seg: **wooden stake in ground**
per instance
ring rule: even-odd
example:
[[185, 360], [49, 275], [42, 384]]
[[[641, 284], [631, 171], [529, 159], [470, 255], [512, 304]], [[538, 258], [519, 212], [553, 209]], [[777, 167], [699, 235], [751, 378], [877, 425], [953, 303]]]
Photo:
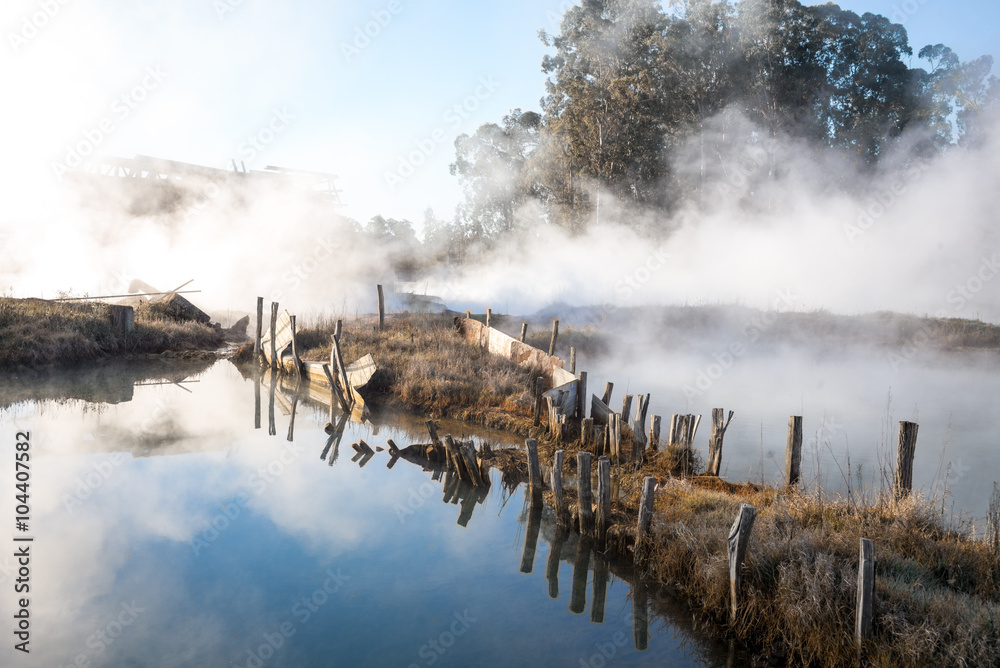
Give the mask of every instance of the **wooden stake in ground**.
[[652, 518], [655, 508], [655, 499], [656, 479], [652, 476], [646, 476], [644, 479], [638, 517], [637, 530], [636, 554], [638, 557], [638, 548], [649, 532]]
[[593, 518], [593, 505], [591, 486], [591, 453], [580, 451], [577, 455], [578, 477], [577, 487], [578, 491], [578, 513], [580, 532], [585, 535], [592, 530]]
[[377, 288], [379, 321], [379, 332], [384, 331], [384, 320], [385, 316], [384, 305], [384, 299], [383, 288], [381, 284], [377, 284]]
[[730, 609], [732, 622], [736, 619], [738, 611], [738, 598], [742, 576], [741, 571], [749, 538], [756, 516], [756, 507], [742, 502], [735, 521], [731, 528], [728, 538], [728, 549], [731, 604]]
[[256, 322], [256, 330], [254, 350], [254, 361], [259, 365], [262, 351], [261, 346], [263, 318], [263, 297], [257, 297]]
[[549, 350], [548, 353], [551, 356], [555, 354], [555, 348], [557, 340], [559, 320], [557, 318], [553, 318], [552, 323], [552, 331]]
[[657, 451], [659, 447], [661, 424], [661, 417], [655, 414], [652, 418], [649, 439], [649, 449], [653, 451]]
[[894, 494], [896, 500], [901, 500], [910, 494], [912, 487], [912, 471], [918, 428], [918, 423], [901, 421], [899, 425]]
[[492, 309], [488, 307], [485, 311], [485, 325], [487, 328], [491, 327], [491, 318], [492, 312], [491, 314]]
[[614, 385], [613, 382], [606, 382], [605, 388], [602, 397], [602, 402], [606, 405], [610, 406], [610, 402]]
[[786, 445], [786, 468], [785, 472], [787, 485], [790, 487], [795, 486], [800, 481], [800, 474], [802, 439], [802, 416], [790, 416], [788, 423], [788, 431]]
[[536, 377], [535, 397], [535, 401], [533, 425], [537, 427], [540, 425], [540, 420], [542, 409], [542, 402], [544, 390], [544, 381], [543, 377]]
[[570, 346], [570, 367], [569, 372], [575, 375], [576, 371], [576, 350], [575, 346]]
[[527, 331], [527, 323], [522, 321], [520, 337], [519, 340], [522, 344], [525, 342]]
[[725, 411], [721, 408], [713, 408], [712, 413], [712, 431], [709, 442], [709, 449], [708, 460], [706, 468], [706, 475], [719, 476], [721, 464], [723, 447], [724, 435], [734, 415], [734, 411], [729, 411], [728, 415], [728, 419], [725, 419]]
[[865, 538], [860, 538], [860, 548], [856, 608], [856, 644], [860, 652], [863, 640], [870, 635], [872, 627], [874, 587], [874, 568], [873, 545], [872, 540]]
[[598, 460], [598, 496], [597, 529], [598, 538], [602, 543], [606, 538], [611, 508], [610, 481], [610, 460], [606, 457], [600, 457]]
[[277, 302], [272, 302], [271, 305], [270, 330], [270, 335], [271, 369], [277, 369], [276, 335], [276, 331], [279, 306]]

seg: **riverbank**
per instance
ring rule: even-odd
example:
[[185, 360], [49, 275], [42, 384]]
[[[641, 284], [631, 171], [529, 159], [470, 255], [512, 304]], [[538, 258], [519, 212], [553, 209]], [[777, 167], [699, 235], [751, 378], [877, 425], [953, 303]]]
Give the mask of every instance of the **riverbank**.
[[192, 321], [178, 321], [157, 310], [155, 305], [143, 304], [135, 309], [133, 326], [129, 332], [113, 323], [110, 305], [100, 302], [61, 302], [32, 299], [0, 298], [0, 371], [19, 371], [52, 367], [66, 367], [123, 356], [161, 354], [168, 351], [179, 354], [214, 351], [223, 344], [224, 335], [214, 328]]
[[[873, 490], [855, 490], [849, 498], [829, 498], [821, 493], [730, 482], [704, 475], [678, 476], [676, 453], [646, 451], [642, 461], [612, 467], [614, 488], [607, 550], [632, 558], [642, 478], [653, 475], [659, 485], [650, 538], [640, 552], [637, 568], [645, 578], [676, 594], [706, 626], [707, 631], [742, 643], [758, 656], [760, 665], [855, 666], [858, 655], [854, 639], [859, 539], [873, 539], [876, 564], [873, 630], [863, 649], [864, 665], [893, 666], [952, 665], [996, 665], [1000, 650], [1000, 552], [993, 533], [984, 541], [983, 527], [953, 526], [928, 500], [917, 497], [896, 501]], [[381, 334], [370, 318], [345, 323], [341, 341], [347, 361], [371, 352], [380, 370], [363, 392], [372, 405], [402, 408], [428, 416], [456, 418], [538, 438], [541, 463], [551, 464], [556, 448], [566, 451], [564, 474], [571, 499], [577, 450], [606, 455], [596, 444], [549, 439], [544, 416], [540, 427], [531, 426], [535, 370], [521, 368], [464, 340], [455, 331], [451, 317], [422, 315], [393, 318]], [[727, 537], [742, 502], [756, 506], [757, 515], [744, 564], [739, 613], [731, 618]], [[301, 330], [297, 342], [303, 359], [328, 360], [333, 322]], [[528, 479], [524, 451], [496, 449], [482, 457], [511, 481]]]

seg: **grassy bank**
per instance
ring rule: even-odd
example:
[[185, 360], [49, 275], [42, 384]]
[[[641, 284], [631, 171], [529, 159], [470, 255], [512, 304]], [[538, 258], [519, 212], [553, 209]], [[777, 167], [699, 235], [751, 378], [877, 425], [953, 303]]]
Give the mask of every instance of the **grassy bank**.
[[[651, 540], [641, 548], [637, 567], [645, 578], [676, 594], [713, 633], [740, 641], [759, 657], [760, 665], [856, 666], [854, 632], [859, 538], [871, 538], [876, 545], [875, 631], [864, 647], [864, 666], [1000, 665], [1000, 546], [991, 533], [989, 542], [969, 527], [954, 527], [921, 498], [896, 502], [870, 492], [863, 503], [856, 494], [850, 500], [747, 484], [732, 484], [706, 475], [678, 476], [676, 452], [647, 452], [643, 462], [614, 466], [614, 499], [608, 549], [631, 559], [642, 477], [652, 474], [660, 483]], [[345, 359], [352, 360], [371, 352], [379, 369], [364, 393], [376, 405], [403, 408], [420, 414], [462, 419], [537, 437], [542, 463], [550, 463], [557, 447], [566, 451], [566, 478], [575, 477], [576, 440], [558, 444], [546, 439], [543, 427], [531, 428], [532, 388], [537, 370], [521, 369], [459, 338], [449, 317], [424, 315], [392, 318], [387, 331], [380, 334], [370, 318], [346, 322], [342, 339]], [[729, 618], [727, 535], [742, 501], [759, 509], [746, 558], [740, 614]], [[301, 330], [298, 341], [305, 359], [329, 360], [332, 322]], [[487, 460], [509, 480], [526, 479], [526, 459], [522, 451], [494, 449]], [[585, 333], [579, 342], [598, 341], [597, 335]]]
[[167, 351], [213, 350], [222, 344], [222, 335], [213, 328], [193, 322], [178, 322], [158, 311], [155, 306], [143, 305], [136, 309], [134, 328], [130, 333], [118, 332], [112, 324], [109, 305], [98, 302], [54, 302], [45, 300], [0, 298], [0, 370], [34, 369], [50, 366], [68, 366], [126, 354], [160, 353]]

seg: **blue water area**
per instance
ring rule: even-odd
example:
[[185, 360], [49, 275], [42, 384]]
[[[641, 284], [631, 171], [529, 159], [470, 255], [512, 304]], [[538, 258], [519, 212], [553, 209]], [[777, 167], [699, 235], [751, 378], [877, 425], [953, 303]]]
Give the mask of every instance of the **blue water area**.
[[[324, 407], [277, 388], [274, 435], [269, 435], [267, 386], [262, 387], [262, 425], [255, 429], [254, 384], [226, 362], [182, 382], [135, 385], [129, 400], [117, 403], [41, 400], [10, 404], [0, 412], [1, 479], [13, 481], [15, 433], [31, 432], [31, 654], [16, 653], [9, 635], [0, 652], [3, 666], [484, 666], [725, 665], [725, 648], [691, 629], [689, 616], [656, 591], [632, 585], [628, 567], [606, 561], [575, 534], [557, 528], [548, 513], [527, 508], [521, 487], [505, 488], [495, 470], [490, 491], [482, 491], [402, 459], [393, 463], [385, 451], [360, 460], [349, 445], [361, 438], [376, 448], [391, 438], [400, 445], [426, 439], [398, 424], [348, 424], [338, 444], [323, 429], [329, 417]], [[16, 609], [13, 560], [0, 556], [0, 612], [9, 620]], [[478, 440], [502, 441], [502, 436], [452, 424], [447, 429]], [[0, 505], [0, 518], [13, 520], [15, 503], [6, 493]]]

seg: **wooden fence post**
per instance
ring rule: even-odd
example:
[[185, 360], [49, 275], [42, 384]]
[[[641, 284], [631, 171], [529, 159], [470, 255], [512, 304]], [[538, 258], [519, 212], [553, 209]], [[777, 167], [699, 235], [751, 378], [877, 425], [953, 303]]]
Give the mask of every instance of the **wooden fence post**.
[[723, 447], [724, 435], [734, 415], [734, 411], [729, 411], [728, 415], [728, 419], [725, 419], [725, 411], [721, 408], [713, 408], [712, 413], [712, 431], [709, 442], [709, 451], [706, 474], [718, 477], [720, 471]]
[[296, 377], [301, 378], [301, 373], [302, 369], [300, 360], [298, 354], [296, 339], [296, 315], [290, 315], [290, 321], [292, 353], [293, 364], [295, 368]]
[[528, 438], [526, 441], [529, 471], [529, 486], [533, 496], [542, 492], [541, 472], [538, 458], [537, 443], [536, 439]]
[[918, 423], [902, 421], [899, 424], [894, 494], [896, 500], [900, 500], [908, 496], [912, 488], [912, 471], [918, 428]]
[[562, 523], [564, 518], [565, 508], [562, 483], [562, 474], [564, 455], [564, 450], [557, 450], [554, 454], [553, 466], [551, 473], [551, 484], [553, 492], [556, 517], [558, 523]]
[[788, 431], [786, 445], [786, 482], [789, 487], [795, 486], [800, 480], [801, 453], [802, 441], [802, 416], [790, 416], [788, 423]]
[[654, 451], [657, 451], [659, 447], [659, 443], [661, 426], [661, 417], [658, 415], [654, 415], [652, 419], [649, 438], [649, 448]]
[[383, 286], [378, 283], [377, 288], [379, 320], [379, 330], [380, 332], [384, 330], [384, 324], [385, 314], [384, 301]]
[[575, 346], [570, 346], [570, 367], [569, 372], [575, 375], [576, 371], [576, 350]]
[[542, 409], [542, 401], [543, 397], [544, 381], [543, 377], [536, 377], [535, 397], [535, 401], [533, 425], [537, 427], [540, 425], [540, 420]]
[[580, 441], [581, 447], [588, 447], [593, 440], [593, 431], [594, 423], [593, 418], [584, 418], [581, 422], [581, 428]]
[[263, 316], [263, 297], [257, 297], [256, 320], [256, 330], [254, 352], [254, 359], [259, 367], [262, 352], [261, 347]]
[[856, 643], [860, 652], [864, 638], [870, 635], [872, 627], [874, 584], [874, 568], [873, 545], [872, 540], [865, 538], [860, 538], [859, 564], [857, 590], [856, 629]]
[[277, 369], [276, 334], [276, 330], [279, 306], [277, 302], [272, 302], [271, 305], [270, 330], [270, 335], [271, 369]]
[[730, 608], [731, 616], [731, 621], [735, 622], [738, 610], [738, 596], [742, 577], [741, 570], [745, 556], [748, 541], [756, 516], [756, 507], [745, 503], [741, 503], [738, 514], [728, 536], [728, 549], [731, 604]]
[[606, 382], [605, 388], [602, 397], [602, 401], [605, 405], [610, 406], [610, 402], [613, 390], [614, 384], [613, 382]]
[[593, 521], [593, 505], [591, 486], [591, 453], [580, 451], [577, 455], [578, 477], [577, 489], [578, 493], [578, 516], [581, 535], [591, 532]]
[[525, 540], [520, 567], [520, 572], [529, 574], [532, 573], [540, 528], [543, 506], [540, 502], [536, 503], [533, 501], [530, 506], [528, 516], [527, 526], [525, 532]]
[[638, 517], [636, 540], [636, 554], [638, 557], [638, 547], [649, 532], [652, 518], [655, 508], [655, 499], [656, 479], [652, 476], [645, 476], [644, 479]]
[[611, 501], [610, 488], [611, 484], [610, 473], [610, 460], [606, 457], [600, 457], [598, 460], [598, 493], [597, 532], [599, 540], [603, 542], [606, 537], [611, 508]]
[[586, 409], [587, 405], [586, 401], [587, 397], [587, 372], [583, 371], [578, 372], [577, 393], [577, 403], [576, 412], [578, 419], [583, 420], [586, 416]]
[[485, 325], [487, 328], [491, 327], [491, 308], [487, 307], [485, 310]]
[[527, 331], [527, 323], [522, 321], [520, 337], [519, 340], [522, 344], [525, 342]]
[[559, 320], [556, 318], [552, 318], [552, 331], [549, 350], [548, 353], [550, 356], [554, 355], [557, 340]]
[[626, 394], [623, 399], [623, 403], [621, 412], [620, 417], [624, 420], [626, 424], [630, 424], [630, 420], [633, 398], [633, 394]]

